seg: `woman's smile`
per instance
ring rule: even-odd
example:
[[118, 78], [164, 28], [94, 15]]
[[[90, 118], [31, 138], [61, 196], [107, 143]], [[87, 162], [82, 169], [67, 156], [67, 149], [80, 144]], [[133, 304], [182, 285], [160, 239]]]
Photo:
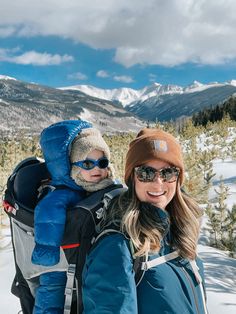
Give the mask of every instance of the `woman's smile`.
[[[136, 175], [135, 176], [135, 188], [136, 194], [139, 200], [144, 202], [148, 202], [160, 208], [165, 209], [168, 203], [171, 201], [175, 194], [177, 181], [171, 182], [171, 183], [163, 181], [159, 176], [156, 177], [154, 181], [149, 182], [145, 182], [139, 181]], [[145, 166], [149, 166], [158, 170], [170, 166], [168, 163], [160, 160], [154, 160], [145, 164]]]

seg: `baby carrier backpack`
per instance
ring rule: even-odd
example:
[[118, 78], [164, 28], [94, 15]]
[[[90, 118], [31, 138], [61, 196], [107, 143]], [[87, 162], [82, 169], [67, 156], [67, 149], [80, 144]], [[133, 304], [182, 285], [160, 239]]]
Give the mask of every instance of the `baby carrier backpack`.
[[[16, 272], [13, 282], [11, 292], [19, 298], [23, 314], [32, 314], [34, 303], [34, 293], [39, 284], [39, 275], [45, 273], [45, 266], [31, 264], [31, 256], [35, 244], [34, 239], [34, 209], [40, 199], [42, 199], [54, 187], [50, 186], [50, 175], [47, 169], [45, 162], [34, 157], [23, 160], [17, 165], [12, 174], [8, 179], [3, 202], [4, 209], [10, 220], [12, 239], [12, 243], [14, 255]], [[93, 193], [78, 203], [75, 207], [67, 209], [67, 215], [64, 235], [61, 247], [61, 256], [60, 261], [57, 265], [50, 267], [50, 271], [67, 271], [67, 283], [65, 291], [65, 301], [64, 314], [78, 314], [82, 312], [81, 274], [86, 257], [96, 239], [100, 235], [103, 228], [103, 215], [111, 199], [112, 199], [126, 190], [121, 184], [114, 184], [102, 190]], [[140, 258], [134, 259], [134, 267], [136, 284], [140, 282], [143, 272], [140, 266]], [[103, 236], [115, 232], [120, 232], [114, 228], [110, 228], [107, 232], [103, 230]]]

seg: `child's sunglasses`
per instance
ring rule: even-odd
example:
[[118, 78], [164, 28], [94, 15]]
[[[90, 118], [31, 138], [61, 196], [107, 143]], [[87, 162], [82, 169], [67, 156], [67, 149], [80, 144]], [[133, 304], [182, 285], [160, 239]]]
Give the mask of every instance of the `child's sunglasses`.
[[135, 168], [135, 173], [137, 177], [137, 179], [141, 182], [154, 182], [157, 176], [158, 175], [160, 179], [164, 182], [166, 182], [171, 183], [176, 181], [179, 175], [180, 171], [178, 168], [174, 167], [168, 167], [161, 169], [158, 170], [152, 167], [143, 165]]
[[72, 165], [76, 165], [85, 170], [90, 170], [96, 167], [96, 166], [100, 168], [100, 169], [104, 169], [108, 167], [109, 163], [109, 161], [106, 157], [102, 157], [102, 158], [96, 160], [92, 159], [87, 159], [80, 161], [79, 161], [72, 163]]

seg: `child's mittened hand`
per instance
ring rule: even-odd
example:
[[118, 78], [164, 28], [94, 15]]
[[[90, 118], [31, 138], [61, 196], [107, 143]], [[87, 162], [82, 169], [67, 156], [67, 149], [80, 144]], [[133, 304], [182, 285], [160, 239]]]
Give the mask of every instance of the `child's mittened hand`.
[[59, 262], [60, 258], [60, 247], [56, 247], [38, 244], [36, 243], [35, 247], [33, 251], [31, 260], [33, 264], [44, 266], [51, 266], [55, 265]]

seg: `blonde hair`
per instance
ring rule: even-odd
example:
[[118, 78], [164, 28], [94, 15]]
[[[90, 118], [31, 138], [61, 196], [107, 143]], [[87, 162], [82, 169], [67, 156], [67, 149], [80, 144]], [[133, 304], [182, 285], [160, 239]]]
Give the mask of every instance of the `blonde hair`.
[[[125, 233], [129, 237], [133, 244], [135, 249], [135, 256], [141, 256], [150, 253], [155, 253], [159, 251], [161, 246], [161, 241], [166, 228], [162, 222], [158, 221], [155, 208], [151, 206], [146, 208], [142, 206], [142, 210], [140, 210], [140, 202], [137, 197], [135, 192], [134, 183], [132, 179], [133, 175], [132, 174], [128, 181], [128, 190], [122, 194], [112, 202], [107, 219], [107, 221], [119, 221], [121, 231]], [[194, 259], [196, 256], [197, 241], [199, 236], [200, 222], [199, 218], [202, 214], [201, 210], [195, 201], [190, 197], [181, 191], [179, 182], [177, 181], [176, 191], [175, 195], [171, 201], [167, 206], [166, 209], [169, 214], [169, 218], [171, 235], [170, 245], [175, 249], [179, 251], [180, 256], [184, 258]]]

